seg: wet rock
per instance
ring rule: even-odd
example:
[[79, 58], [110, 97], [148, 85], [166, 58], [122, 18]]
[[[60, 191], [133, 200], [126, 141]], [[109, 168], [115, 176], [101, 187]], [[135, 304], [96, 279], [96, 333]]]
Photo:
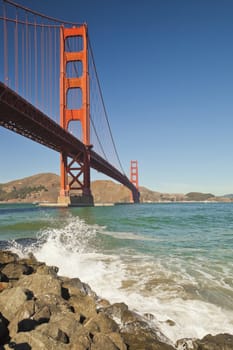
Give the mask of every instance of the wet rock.
[[[107, 300], [99, 299], [87, 284], [83, 283], [77, 278], [71, 279], [57, 276], [58, 268], [51, 266], [47, 266], [43, 263], [39, 262], [32, 256], [25, 259], [19, 259], [16, 255], [9, 252], [0, 252], [0, 348], [6, 350], [12, 349], [23, 350], [66, 350], [175, 350], [168, 340], [153, 323], [155, 319], [152, 314], [145, 314], [143, 317], [128, 309], [127, 305], [123, 303], [116, 303], [112, 305]], [[176, 345], [176, 350], [233, 350], [233, 335], [224, 334], [213, 336], [209, 335], [200, 340], [188, 339], [179, 340]], [[167, 319], [166, 323], [173, 327], [174, 322]]]
[[111, 306], [111, 305], [109, 301], [105, 299], [98, 299], [97, 302], [97, 310], [101, 310], [105, 309], [110, 306]]
[[123, 315], [125, 315], [128, 310], [128, 306], [124, 303], [115, 303], [105, 308], [103, 308], [103, 312], [113, 318], [116, 322], [120, 323], [123, 322]]
[[97, 315], [89, 320], [84, 324], [84, 326], [90, 333], [94, 334], [100, 332], [104, 333], [105, 334], [113, 332], [117, 332], [119, 331], [119, 327], [116, 322], [107, 315], [106, 315], [102, 312]]
[[153, 314], [149, 313], [145, 313], [144, 315], [145, 319], [149, 320], [147, 321], [151, 321], [155, 320], [155, 316]]
[[158, 335], [154, 329], [150, 328], [146, 322], [137, 320], [128, 324], [122, 329], [120, 333], [125, 343], [128, 347], [128, 350], [135, 350], [133, 349], [141, 350], [145, 350], [145, 343], [147, 350], [174, 350], [174, 347], [161, 341], [158, 336]]
[[15, 254], [9, 251], [0, 251], [0, 265], [3, 266], [6, 264], [11, 263], [13, 263], [19, 260], [18, 256]]
[[175, 326], [176, 323], [172, 320], [169, 319], [165, 321], [169, 326]]
[[177, 340], [176, 345], [175, 343], [175, 348], [178, 350], [197, 350], [199, 349], [197, 343], [196, 345], [196, 340], [198, 339], [183, 338], [185, 339], [181, 339]]
[[136, 313], [129, 310], [125, 310], [122, 315], [121, 319], [123, 324], [126, 325], [132, 323], [136, 321], [140, 321], [141, 319], [141, 317]]
[[79, 278], [73, 278], [69, 279], [63, 280], [62, 287], [67, 289], [70, 296], [75, 295], [87, 295], [97, 298], [96, 293], [92, 291], [92, 290], [89, 285], [81, 282]]
[[214, 336], [210, 335], [205, 336], [204, 338], [200, 340], [196, 340], [194, 343], [198, 350], [233, 350], [233, 335], [227, 334], [219, 334]]

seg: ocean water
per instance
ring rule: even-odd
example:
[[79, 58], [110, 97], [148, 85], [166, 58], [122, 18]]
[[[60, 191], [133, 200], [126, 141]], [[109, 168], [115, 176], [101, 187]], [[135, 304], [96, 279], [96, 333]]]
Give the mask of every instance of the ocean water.
[[222, 332], [233, 333], [233, 203], [162, 203], [155, 204], [121, 205], [106, 207], [55, 209], [23, 204], [0, 205], [0, 249], [8, 248], [22, 256], [31, 251], [39, 260], [59, 267], [59, 274], [71, 277], [78, 277], [84, 282], [88, 283], [97, 294], [113, 303], [122, 301], [128, 304], [131, 309], [141, 314], [150, 313], [154, 316], [152, 323], [173, 342], [184, 337], [201, 338], [208, 333], [215, 334]]

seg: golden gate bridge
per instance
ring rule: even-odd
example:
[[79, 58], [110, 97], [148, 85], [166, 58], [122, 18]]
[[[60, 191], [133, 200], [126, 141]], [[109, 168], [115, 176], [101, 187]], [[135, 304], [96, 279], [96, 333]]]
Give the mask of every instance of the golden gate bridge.
[[57, 202], [66, 205], [93, 205], [93, 199], [91, 189], [90, 169], [92, 168], [112, 178], [127, 187], [131, 192], [132, 202], [139, 203], [138, 178], [138, 166], [137, 161], [131, 161], [130, 180], [125, 174], [114, 142], [97, 72], [87, 26], [84, 24], [62, 21], [31, 10], [10, 0], [2, 0], [2, 6], [0, 14], [0, 28], [2, 47], [0, 78], [0, 126], [4, 127], [54, 150], [60, 153], [60, 194]]

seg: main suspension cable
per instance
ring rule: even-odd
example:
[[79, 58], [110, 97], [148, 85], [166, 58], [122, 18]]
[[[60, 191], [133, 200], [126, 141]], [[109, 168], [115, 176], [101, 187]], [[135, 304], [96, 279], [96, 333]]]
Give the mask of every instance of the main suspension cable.
[[28, 12], [32, 14], [43, 18], [51, 21], [63, 24], [76, 25], [80, 26], [81, 25], [83, 24], [79, 23], [67, 21], [65, 21], [49, 16], [48, 16], [36, 11], [14, 2], [10, 0], [2, 0], [5, 2], [11, 5], [21, 9]]

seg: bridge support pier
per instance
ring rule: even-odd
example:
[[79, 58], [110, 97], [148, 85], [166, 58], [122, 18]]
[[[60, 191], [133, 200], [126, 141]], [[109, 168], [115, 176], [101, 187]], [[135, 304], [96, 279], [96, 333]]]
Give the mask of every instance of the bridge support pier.
[[65, 207], [79, 207], [90, 206], [94, 206], [94, 200], [92, 195], [87, 195], [81, 194], [83, 195], [73, 195], [61, 196], [61, 194], [58, 198], [58, 204]]

